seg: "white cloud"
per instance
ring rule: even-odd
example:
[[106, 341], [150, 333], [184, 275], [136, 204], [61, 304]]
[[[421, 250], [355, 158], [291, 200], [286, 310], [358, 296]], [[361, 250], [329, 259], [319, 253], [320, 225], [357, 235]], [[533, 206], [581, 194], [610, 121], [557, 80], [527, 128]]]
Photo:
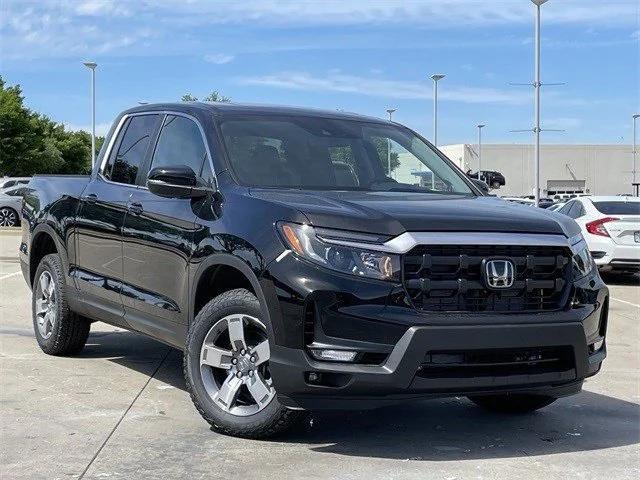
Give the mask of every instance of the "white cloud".
[[131, 13], [125, 4], [116, 0], [83, 0], [77, 2], [75, 5], [75, 11], [77, 14], [91, 16], [129, 16]]
[[[89, 133], [91, 132], [91, 124], [85, 125], [71, 123], [67, 122], [63, 122], [63, 124], [67, 130], [73, 131], [77, 131], [81, 130], [85, 131]], [[96, 123], [96, 136], [104, 136], [109, 130], [112, 123], [106, 122], [104, 123]]]
[[[1, 0], [0, 29], [5, 59], [76, 57], [94, 53], [123, 55], [158, 54], [205, 54], [207, 46], [200, 43], [195, 28], [214, 28], [220, 25], [264, 28], [299, 29], [309, 27], [342, 27], [368, 25], [384, 27], [405, 26], [433, 31], [458, 30], [472, 27], [517, 26], [530, 32], [534, 8], [528, 0], [415, 0], [402, 2], [390, 0], [335, 0], [313, 1], [287, 0], [252, 0], [217, 2], [206, 0]], [[595, 25], [599, 28], [610, 26], [636, 29], [640, 8], [637, 0], [563, 0], [549, 3], [543, 7], [544, 24], [580, 25], [586, 28]], [[266, 45], [266, 48], [300, 48], [300, 44], [284, 41]], [[224, 64], [227, 57], [223, 53], [218, 62], [214, 53], [212, 63]], [[321, 47], [326, 44], [319, 40], [306, 42]], [[486, 38], [473, 43], [485, 42]]]
[[228, 63], [232, 61], [235, 57], [234, 55], [219, 53], [217, 54], [209, 54], [204, 56], [204, 60], [209, 63], [217, 64], [219, 65]]
[[[306, 72], [283, 72], [277, 74], [238, 78], [238, 82], [244, 85], [250, 85], [320, 92], [324, 91], [350, 93], [398, 99], [432, 99], [432, 87], [430, 82], [394, 80], [367, 77], [338, 73], [329, 73], [323, 76], [314, 76]], [[495, 103], [517, 105], [526, 103], [530, 101], [530, 95], [519, 91], [500, 90], [491, 88], [484, 88], [448, 86], [439, 90], [439, 99], [467, 103]]]
[[[335, 0], [313, 1], [287, 0], [246, 0], [239, 2], [229, 2], [222, 4], [205, 0], [192, 0], [186, 3], [182, 0], [164, 0], [154, 4], [161, 9], [181, 17], [181, 21], [200, 23], [227, 23], [258, 22], [263, 25], [308, 25], [405, 24], [409, 23], [441, 28], [451, 27], [453, 22], [457, 25], [489, 25], [523, 23], [531, 23], [534, 11], [532, 4], [525, 0], [430, 0], [401, 2], [386, 0]], [[549, 23], [576, 24], [624, 24], [635, 25], [639, 5], [633, 0], [616, 0], [605, 2], [598, 0], [563, 0], [543, 7], [544, 21]]]

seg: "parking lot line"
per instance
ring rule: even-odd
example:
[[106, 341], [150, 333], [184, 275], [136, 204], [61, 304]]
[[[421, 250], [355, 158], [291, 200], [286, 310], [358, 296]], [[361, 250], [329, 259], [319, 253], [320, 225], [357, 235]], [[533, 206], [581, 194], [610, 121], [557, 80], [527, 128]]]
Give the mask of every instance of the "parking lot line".
[[619, 299], [612, 297], [611, 298], [612, 300], [629, 305], [633, 306], [637, 308], [640, 308], [640, 305], [638, 304], [634, 304], [634, 303]]
[[0, 277], [0, 280], [3, 280], [17, 275], [21, 273], [19, 270], [18, 272], [16, 272], [4, 275]]

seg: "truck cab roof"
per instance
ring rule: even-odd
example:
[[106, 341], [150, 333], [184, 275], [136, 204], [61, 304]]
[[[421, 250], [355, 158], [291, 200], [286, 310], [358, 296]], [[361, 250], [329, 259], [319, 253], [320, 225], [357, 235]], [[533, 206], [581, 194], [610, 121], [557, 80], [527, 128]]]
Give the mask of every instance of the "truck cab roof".
[[344, 111], [320, 109], [305, 107], [242, 103], [202, 102], [196, 101], [194, 102], [176, 102], [145, 104], [128, 109], [122, 113], [128, 114], [152, 111], [162, 111], [167, 110], [185, 113], [204, 113], [209, 112], [217, 116], [222, 117], [226, 115], [243, 114], [272, 115], [292, 115], [362, 121], [380, 123], [390, 123], [386, 120]]

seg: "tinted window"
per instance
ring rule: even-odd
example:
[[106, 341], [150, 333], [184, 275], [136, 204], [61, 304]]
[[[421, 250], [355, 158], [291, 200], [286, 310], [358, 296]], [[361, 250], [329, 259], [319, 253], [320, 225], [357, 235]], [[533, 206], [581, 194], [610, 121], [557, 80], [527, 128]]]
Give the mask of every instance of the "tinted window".
[[558, 210], [558, 212], [563, 214], [565, 215], [569, 215], [569, 212], [576, 202], [567, 202], [563, 207]]
[[144, 160], [146, 152], [159, 115], [142, 115], [132, 117], [128, 119], [121, 134], [122, 140], [119, 145], [116, 153], [112, 155], [103, 173], [109, 179], [115, 182], [135, 185], [138, 172]]
[[582, 217], [586, 213], [584, 207], [581, 202], [575, 202], [575, 205], [572, 209], [570, 213], [571, 217], [575, 219]]
[[640, 215], [640, 202], [611, 201], [602, 201], [600, 202], [593, 202], [593, 203], [597, 210], [604, 214], [613, 215]]
[[192, 168], [196, 175], [200, 175], [203, 161], [206, 157], [206, 148], [200, 130], [195, 122], [185, 117], [171, 115], [166, 117], [154, 154], [151, 168], [167, 166], [173, 166], [184, 165]]
[[12, 196], [22, 196], [26, 190], [26, 188], [16, 188], [3, 192], [7, 195]]
[[473, 195], [472, 189], [462, 180], [462, 173], [445, 161], [426, 143], [407, 129], [393, 125], [327, 118], [283, 115], [275, 117], [253, 116], [235, 116], [222, 122], [222, 132], [232, 169], [242, 184], [256, 186], [338, 190], [395, 191]]

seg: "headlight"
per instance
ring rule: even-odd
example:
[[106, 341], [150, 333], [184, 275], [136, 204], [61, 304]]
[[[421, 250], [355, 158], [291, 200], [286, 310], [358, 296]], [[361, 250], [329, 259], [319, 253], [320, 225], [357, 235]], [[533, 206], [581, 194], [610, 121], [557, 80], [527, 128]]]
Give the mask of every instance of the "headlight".
[[573, 267], [573, 276], [574, 280], [578, 280], [584, 277], [591, 272], [594, 264], [590, 253], [587, 246], [584, 246], [578, 253], [574, 254], [572, 263]]
[[310, 226], [290, 223], [279, 223], [278, 227], [288, 248], [301, 257], [335, 271], [382, 280], [399, 281], [400, 261], [399, 256], [389, 253], [363, 249], [356, 247], [335, 244], [328, 240], [324, 241], [317, 237], [314, 228]]

